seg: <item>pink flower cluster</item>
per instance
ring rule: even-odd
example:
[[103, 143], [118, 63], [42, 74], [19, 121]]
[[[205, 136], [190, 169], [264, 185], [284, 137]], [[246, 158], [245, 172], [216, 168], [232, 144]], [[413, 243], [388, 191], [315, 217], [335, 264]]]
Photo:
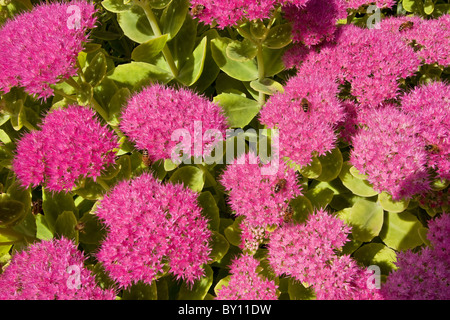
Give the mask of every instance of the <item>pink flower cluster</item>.
[[445, 14], [436, 19], [430, 19], [424, 20], [416, 16], [408, 17], [390, 17], [382, 20], [380, 24], [381, 29], [388, 31], [396, 36], [399, 35], [405, 44], [412, 47], [416, 53], [421, 59], [424, 64], [432, 64], [436, 63], [442, 66], [446, 67], [450, 66], [450, 58], [448, 54], [450, 50], [450, 14]]
[[366, 111], [362, 120], [362, 127], [352, 139], [353, 149], [350, 156], [350, 163], [356, 167], [362, 175], [367, 173], [369, 182], [373, 184], [374, 189], [380, 192], [387, 191], [396, 200], [412, 197], [429, 189], [429, 175], [426, 168], [427, 157], [424, 142], [419, 135], [421, 127], [414, 118], [391, 106], [386, 106], [385, 108]]
[[391, 300], [450, 300], [450, 255], [449, 251], [450, 245], [449, 237], [450, 231], [450, 215], [444, 212], [441, 216], [429, 222], [429, 230], [427, 236], [431, 243], [431, 247], [426, 247], [416, 253], [409, 250], [398, 254], [396, 263], [397, 269], [389, 274], [385, 283], [382, 287], [382, 293], [385, 298]]
[[309, 0], [305, 7], [297, 7], [293, 5], [287, 6], [285, 10], [285, 16], [292, 24], [292, 38], [293, 42], [301, 43], [308, 47], [314, 46], [324, 41], [329, 41], [333, 40], [337, 27], [337, 21], [346, 17], [347, 15], [346, 9], [343, 5], [342, 0]]
[[122, 287], [126, 288], [139, 281], [150, 284], [159, 277], [169, 272], [191, 284], [204, 275], [202, 266], [210, 260], [209, 255], [211, 251], [209, 244], [211, 232], [208, 228], [207, 219], [202, 216], [202, 212], [197, 202], [197, 194], [179, 184], [163, 184], [148, 173], [145, 173], [128, 181], [123, 181], [116, 185], [98, 204], [95, 213], [107, 227], [107, 236], [102, 242], [97, 257], [111, 277]]
[[305, 285], [314, 288], [317, 299], [379, 299], [378, 293], [367, 286], [368, 274], [347, 255], [337, 256], [336, 251], [341, 249], [347, 240], [350, 229], [344, 222], [323, 210], [318, 210], [310, 215], [304, 224], [285, 224], [275, 230], [270, 236], [268, 246], [268, 261], [277, 276], [287, 275], [301, 282]]
[[[390, 32], [376, 29], [365, 29], [352, 25], [344, 25], [337, 30], [336, 36], [336, 43], [326, 43], [320, 49], [320, 53], [313, 51], [305, 55], [305, 50], [297, 49], [300, 54], [297, 60], [299, 65], [299, 75], [319, 74], [323, 77], [328, 77], [342, 85], [350, 84], [350, 93], [360, 104], [371, 107], [379, 105], [387, 100], [396, 98], [399, 93], [399, 80], [413, 75], [418, 71], [421, 61], [412, 48], [402, 42], [399, 34], [395, 35]], [[295, 65], [296, 58], [291, 54], [296, 53], [292, 51], [287, 60], [290, 65]]]
[[309, 74], [300, 74], [290, 79], [286, 85], [285, 92], [276, 94], [270, 97], [262, 109], [259, 116], [261, 123], [269, 128], [275, 128], [279, 130], [280, 139], [280, 158], [288, 159], [289, 162], [299, 166], [305, 166], [311, 163], [314, 156], [321, 156], [332, 150], [335, 146], [336, 137], [334, 129], [336, 123], [343, 119], [344, 113], [340, 102], [336, 97], [339, 87], [330, 79], [314, 72]]
[[229, 282], [218, 290], [216, 298], [218, 300], [277, 300], [277, 287], [274, 281], [268, 279], [258, 273], [259, 261], [251, 255], [242, 255], [232, 260], [230, 267], [231, 276]]
[[304, 224], [295, 224], [291, 223], [285, 224], [275, 230], [270, 236], [268, 247], [268, 259], [274, 271], [278, 275], [287, 275], [292, 277], [297, 280], [310, 285], [316, 282], [324, 265], [335, 255], [335, 250], [339, 249], [348, 241], [347, 236], [350, 232], [350, 227], [346, 226], [344, 222], [322, 210], [318, 210], [310, 215]]
[[395, 0], [339, 0], [342, 1], [345, 6], [350, 9], [357, 9], [365, 5], [375, 4], [378, 8], [392, 8], [396, 2]]
[[301, 187], [297, 184], [295, 171], [287, 167], [283, 161], [280, 161], [278, 169], [275, 174], [263, 175], [262, 169], [270, 167], [270, 163], [266, 164], [262, 164], [260, 158], [251, 152], [248, 154], [243, 154], [231, 164], [227, 166], [220, 179], [221, 184], [224, 186], [229, 195], [229, 203], [236, 216], [244, 216], [249, 226], [254, 227], [260, 226], [265, 227], [282, 223], [284, 218], [284, 213], [288, 206], [289, 201], [297, 196], [301, 195]]
[[83, 0], [75, 0], [67, 3], [53, 2], [55, 3], [38, 5], [30, 12], [26, 12], [18, 15], [4, 24], [0, 30], [0, 81], [0, 91], [7, 93], [13, 87], [19, 86], [24, 88], [29, 94], [36, 95], [41, 98], [47, 98], [53, 95], [52, 85], [77, 74], [76, 61], [79, 52], [83, 51], [83, 43], [89, 40], [85, 32], [95, 27], [96, 18], [93, 16], [96, 11], [93, 4]]
[[115, 292], [109, 288], [104, 290], [97, 285], [94, 277], [88, 269], [84, 267], [85, 256], [77, 248], [71, 240], [63, 238], [39, 242], [31, 245], [25, 250], [14, 254], [11, 261], [0, 276], [0, 300], [111, 300], [115, 299]]
[[427, 151], [427, 166], [434, 169], [440, 179], [450, 179], [450, 142], [449, 138], [450, 134], [450, 85], [443, 82], [433, 82], [428, 84], [416, 87], [410, 92], [401, 97], [401, 106], [402, 110], [411, 116], [420, 127], [419, 135], [424, 139]]
[[[191, 136], [182, 139], [184, 150], [190, 149], [190, 153], [182, 156], [200, 156], [209, 155], [216, 142], [214, 135], [208, 138], [206, 133], [211, 130], [221, 132], [221, 138], [225, 137], [227, 122], [222, 109], [216, 104], [188, 89], [183, 88], [175, 89], [157, 84], [144, 88], [144, 89], [131, 97], [122, 112], [120, 127], [138, 149], [147, 150], [151, 160], [170, 159], [178, 144], [179, 137], [172, 139], [172, 135], [179, 129], [187, 130]], [[198, 140], [203, 144], [196, 144]]]
[[97, 119], [94, 111], [89, 108], [75, 105], [49, 112], [43, 120], [39, 130], [32, 131], [24, 135], [18, 143], [15, 157], [12, 164], [13, 169], [23, 186], [33, 186], [42, 185], [52, 191], [71, 191], [80, 179], [90, 177], [95, 178], [101, 175], [102, 170], [115, 162], [115, 154], [114, 149], [119, 147], [117, 136]]
[[234, 26], [240, 23], [253, 20], [270, 18], [274, 10], [277, 5], [292, 5], [299, 8], [304, 6], [309, 0], [191, 0], [191, 14], [206, 24], [211, 25], [217, 24], [217, 27], [222, 29], [226, 27]]

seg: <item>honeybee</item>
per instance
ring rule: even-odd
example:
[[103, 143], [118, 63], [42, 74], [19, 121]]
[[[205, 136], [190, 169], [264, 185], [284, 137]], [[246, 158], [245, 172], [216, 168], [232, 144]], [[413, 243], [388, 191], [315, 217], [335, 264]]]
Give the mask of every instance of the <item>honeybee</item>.
[[294, 212], [294, 210], [291, 205], [288, 205], [284, 212], [284, 222], [288, 222], [292, 221], [293, 216]]
[[285, 188], [286, 184], [286, 179], [282, 179], [278, 180], [278, 181], [275, 186], [274, 191], [276, 193], [280, 192], [281, 190]]
[[142, 162], [143, 162], [145, 166], [150, 166], [151, 162], [149, 158], [148, 150], [146, 148], [144, 151], [143, 149], [142, 156]]
[[40, 199], [37, 200], [32, 202], [32, 214], [35, 215], [36, 215], [42, 212], [42, 200]]
[[310, 103], [306, 98], [302, 98], [301, 102], [301, 106], [304, 112], [308, 112], [310, 107]]
[[84, 231], [85, 225], [85, 223], [84, 223], [80, 221], [81, 222], [78, 222], [75, 226], [75, 230], [80, 232], [82, 233], [86, 232]]
[[438, 146], [431, 144], [425, 146], [425, 150], [430, 152], [431, 153], [439, 153], [440, 150]]
[[414, 24], [412, 21], [407, 21], [403, 23], [399, 26], [399, 32], [413, 28]]
[[205, 8], [205, 6], [198, 4], [193, 7], [192, 6], [191, 12], [193, 16], [195, 16], [201, 13]]

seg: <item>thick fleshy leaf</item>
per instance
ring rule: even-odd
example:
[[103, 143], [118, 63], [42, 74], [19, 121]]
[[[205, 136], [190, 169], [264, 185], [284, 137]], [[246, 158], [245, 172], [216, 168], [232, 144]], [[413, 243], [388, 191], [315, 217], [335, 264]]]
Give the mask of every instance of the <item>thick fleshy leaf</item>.
[[172, 75], [167, 71], [156, 66], [148, 63], [140, 62], [130, 62], [132, 63], [123, 64], [116, 67], [112, 73], [108, 75], [108, 78], [117, 82], [122, 85], [127, 87], [130, 89], [135, 89], [147, 85], [151, 83], [158, 82], [167, 83], [172, 79]]
[[164, 34], [158, 37], [155, 37], [141, 44], [134, 48], [131, 54], [131, 58], [135, 61], [142, 62], [149, 62], [149, 58], [150, 59], [154, 57], [163, 50], [167, 42], [168, 38], [168, 34]]
[[381, 243], [369, 243], [362, 246], [357, 250], [353, 254], [354, 258], [359, 262], [366, 266], [375, 265], [380, 267], [381, 273], [385, 275], [389, 275], [389, 272], [396, 269], [395, 263], [397, 260], [397, 255], [395, 251]]
[[379, 235], [382, 227], [383, 227], [383, 209], [378, 203], [370, 201], [365, 199], [361, 199], [356, 202], [350, 210], [350, 214], [347, 218], [346, 223], [352, 227], [352, 234], [354, 239], [366, 242], [371, 241], [375, 237]]
[[202, 170], [196, 167], [192, 166], [186, 166], [177, 169], [170, 178], [169, 181], [173, 183], [180, 183], [196, 192], [201, 192], [205, 183], [205, 178], [204, 174]]
[[289, 204], [294, 210], [294, 212], [293, 219], [298, 222], [305, 222], [309, 214], [313, 212], [313, 206], [311, 202], [308, 197], [304, 196], [298, 196], [290, 201]]
[[79, 83], [80, 89], [77, 93], [77, 101], [79, 105], [84, 106], [89, 105], [92, 100], [94, 92], [93, 87], [88, 83], [81, 83], [80, 85]]
[[313, 207], [317, 209], [321, 209], [326, 207], [332, 200], [334, 194], [333, 190], [330, 189], [326, 187], [313, 187], [315, 188], [310, 188], [305, 194], [306, 197], [310, 200]]
[[292, 25], [289, 23], [273, 26], [268, 33], [263, 43], [263, 45], [269, 48], [274, 49], [280, 49], [288, 45], [292, 40], [291, 34], [292, 30]]
[[156, 300], [157, 298], [157, 288], [156, 281], [152, 281], [154, 282], [150, 285], [140, 282], [136, 284], [134, 284], [130, 287], [123, 291], [122, 299], [125, 300]]
[[200, 77], [203, 71], [206, 55], [206, 49], [207, 39], [208, 38], [204, 37], [195, 49], [191, 55], [187, 57], [187, 59], [179, 72], [177, 78], [180, 82], [186, 86], [190, 86], [194, 84]]
[[187, 16], [188, 11], [189, 7], [189, 0], [173, 0], [164, 10], [161, 17], [161, 30], [163, 34], [168, 34], [168, 40], [173, 39], [181, 28]]
[[259, 113], [260, 107], [257, 101], [244, 97], [240, 95], [229, 93], [222, 93], [222, 94], [215, 96], [214, 100], [218, 105], [222, 107], [228, 119], [228, 123], [229, 127], [234, 128], [242, 128], [249, 124], [252, 119]]
[[78, 231], [76, 230], [77, 220], [77, 219], [72, 211], [64, 211], [57, 217], [55, 225], [55, 231], [59, 236], [63, 236], [69, 239], [71, 239], [75, 241], [75, 243], [78, 243]]
[[292, 300], [314, 300], [315, 298], [315, 293], [313, 288], [311, 287], [307, 288], [301, 283], [292, 279], [290, 279], [288, 287], [288, 293], [291, 301]]
[[241, 241], [241, 235], [242, 231], [240, 228], [240, 224], [244, 217], [242, 216], [238, 216], [233, 223], [225, 228], [224, 233], [229, 243], [233, 245], [238, 247], [240, 245]]
[[200, 194], [198, 198], [198, 202], [200, 206], [202, 209], [203, 214], [208, 220], [209, 228], [214, 231], [218, 231], [219, 229], [220, 222], [219, 209], [217, 205], [216, 201], [212, 195], [209, 191], [205, 191]]
[[36, 238], [42, 240], [49, 240], [53, 238], [54, 232], [54, 227], [50, 226], [44, 215], [40, 214], [39, 214], [37, 215], [36, 216]]
[[315, 179], [319, 177], [322, 173], [322, 167], [321, 163], [319, 159], [315, 157], [313, 157], [311, 163], [307, 166], [306, 166], [299, 168], [300, 173], [305, 177], [309, 178], [310, 179]]
[[25, 215], [26, 211], [24, 206], [21, 202], [14, 200], [0, 200], [0, 226], [6, 226], [4, 227], [13, 226], [19, 222]]
[[226, 48], [233, 40], [226, 38], [220, 37], [212, 40], [211, 45], [212, 55], [215, 61], [219, 68], [231, 77], [241, 81], [252, 81], [258, 79], [258, 70], [256, 60], [254, 59], [242, 62], [239, 62], [229, 58], [226, 53]]
[[118, 13], [126, 11], [131, 9], [133, 5], [133, 3], [129, 2], [127, 3], [126, 4], [124, 0], [105, 0], [101, 2], [102, 6], [107, 10], [114, 13]]
[[337, 178], [342, 168], [343, 162], [343, 157], [338, 147], [329, 152], [324, 155], [319, 157], [318, 160], [320, 161], [322, 170], [321, 169], [321, 173], [317, 178], [317, 180], [322, 181], [331, 181]]
[[105, 55], [101, 52], [98, 52], [94, 57], [92, 60], [90, 60], [89, 64], [84, 72], [85, 80], [93, 87], [95, 87], [100, 84], [106, 75], [107, 68], [107, 64]]
[[350, 168], [352, 167], [348, 162], [344, 162], [340, 173], [339, 177], [344, 185], [346, 187], [351, 190], [354, 194], [365, 197], [370, 197], [379, 194], [373, 188], [371, 184], [366, 180], [359, 179], [350, 173]]
[[205, 268], [205, 276], [194, 282], [192, 286], [183, 283], [178, 294], [177, 299], [180, 300], [203, 300], [208, 292], [213, 282], [213, 271], [208, 264]]
[[170, 4], [172, 0], [148, 0], [148, 3], [152, 8], [157, 9], [162, 9], [166, 7]]
[[112, 125], [118, 125], [120, 120], [120, 117], [122, 109], [126, 104], [131, 94], [130, 90], [127, 88], [122, 88], [118, 90], [117, 90], [112, 97], [109, 102], [108, 108], [109, 110], [109, 120], [108, 122]]
[[154, 37], [154, 33], [148, 20], [148, 19], [143, 10], [140, 6], [133, 6], [128, 10], [117, 13], [117, 20], [125, 35], [132, 40], [138, 43], [143, 43], [153, 38]]
[[77, 209], [73, 199], [73, 195], [71, 193], [57, 192], [59, 193], [48, 191], [43, 188], [42, 197], [43, 201], [42, 205], [44, 216], [45, 214], [46, 219], [51, 226], [54, 226], [59, 215], [66, 211], [70, 211], [74, 213], [77, 218], [78, 214], [78, 209]]
[[224, 236], [219, 233], [215, 231], [213, 231], [212, 236], [212, 250], [210, 256], [212, 259], [211, 263], [216, 261], [220, 261], [226, 254], [227, 253], [229, 248], [229, 244], [227, 240]]
[[276, 93], [283, 93], [284, 89], [282, 85], [278, 82], [274, 80], [267, 78], [265, 78], [261, 80], [255, 80], [250, 82], [250, 87], [259, 92], [261, 92], [268, 95], [273, 95]]
[[88, 244], [93, 244], [98, 245], [104, 238], [106, 231], [103, 224], [99, 221], [98, 217], [88, 212], [83, 215], [83, 216], [78, 223], [80, 229], [79, 238], [80, 242]]
[[385, 192], [382, 192], [378, 197], [379, 202], [383, 209], [390, 212], [401, 212], [407, 209], [410, 201], [409, 199], [405, 200], [396, 201], [392, 200], [392, 196]]
[[380, 233], [380, 237], [386, 245], [393, 249], [402, 251], [414, 248], [422, 244], [423, 241], [419, 234], [419, 230], [422, 226], [422, 225], [416, 216], [406, 211], [398, 213], [390, 212], [385, 212], [384, 217], [384, 224]]
[[246, 61], [251, 60], [256, 57], [257, 51], [257, 47], [254, 42], [248, 39], [244, 39], [243, 41], [234, 40], [227, 45], [226, 49], [226, 53], [227, 57], [235, 61], [242, 62]]

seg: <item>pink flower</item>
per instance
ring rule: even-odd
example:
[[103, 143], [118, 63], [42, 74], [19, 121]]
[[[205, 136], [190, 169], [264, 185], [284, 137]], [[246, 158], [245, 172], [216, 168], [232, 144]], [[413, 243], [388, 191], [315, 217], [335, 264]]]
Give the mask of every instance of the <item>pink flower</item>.
[[287, 167], [283, 161], [280, 161], [278, 169], [274, 174], [264, 175], [262, 170], [270, 167], [270, 163], [266, 164], [262, 164], [259, 158], [251, 152], [248, 154], [243, 154], [231, 164], [227, 165], [220, 179], [221, 184], [224, 186], [229, 196], [229, 203], [236, 216], [244, 216], [250, 228], [251, 227], [259, 226], [264, 227], [271, 225], [283, 223], [284, 217], [284, 213], [288, 206], [289, 201], [297, 196], [301, 195], [301, 187], [297, 184], [295, 171]]
[[261, 110], [259, 116], [260, 122], [268, 128], [279, 130], [280, 158], [298, 166], [306, 166], [311, 163], [313, 157], [323, 155], [332, 150], [335, 146], [336, 136], [334, 130], [334, 121], [339, 121], [344, 115], [339, 101], [336, 97], [338, 90], [337, 85], [326, 77], [321, 79], [316, 72], [308, 76], [302, 73], [295, 77], [291, 78], [286, 86], [285, 92], [271, 96]]
[[450, 266], [448, 258], [444, 260], [437, 256], [432, 249], [425, 247], [419, 253], [415, 253], [409, 250], [398, 254], [396, 264], [398, 269], [390, 273], [381, 289], [381, 292], [385, 299], [394, 300], [450, 300]]
[[24, 88], [29, 94], [36, 95], [41, 98], [47, 98], [53, 95], [52, 85], [77, 74], [76, 61], [79, 52], [83, 51], [83, 43], [88, 41], [86, 33], [88, 29], [94, 28], [96, 19], [93, 15], [96, 11], [94, 5], [83, 0], [76, 0], [68, 3], [54, 3], [37, 5], [32, 11], [19, 14], [13, 19], [6, 22], [0, 30], [0, 75], [0, 91], [7, 93], [13, 87], [19, 86]]
[[[442, 260], [447, 261], [447, 266], [450, 267], [450, 255], [449, 251], [450, 247], [450, 214], [446, 213], [442, 213], [441, 215], [431, 220], [428, 224], [429, 231], [428, 232], [427, 237], [430, 242], [436, 256], [437, 257]], [[450, 272], [450, 269], [447, 269], [447, 272]]]
[[198, 95], [188, 89], [175, 89], [157, 84], [144, 88], [144, 89], [130, 98], [122, 113], [121, 129], [140, 150], [148, 150], [150, 159], [154, 161], [160, 159], [171, 159], [174, 151], [179, 143], [179, 136], [172, 139], [172, 135], [181, 129], [188, 132], [190, 140], [186, 141], [183, 136], [183, 148], [191, 150], [190, 154], [185, 152], [184, 156], [196, 156], [209, 155], [216, 142], [214, 135], [208, 138], [206, 133], [214, 131], [220, 133], [222, 140], [225, 135], [227, 126], [226, 119], [221, 108], [216, 104], [211, 102], [206, 98]]
[[329, 260], [325, 266], [320, 270], [320, 274], [316, 279], [313, 285], [316, 295], [317, 300], [382, 300], [383, 298], [379, 291], [369, 277], [373, 274], [361, 268], [349, 255], [344, 255], [342, 256], [336, 256]]
[[369, 182], [373, 184], [374, 189], [380, 192], [385, 191], [391, 194], [394, 200], [410, 198], [429, 189], [429, 177], [426, 167], [426, 157], [425, 144], [419, 135], [421, 126], [410, 116], [392, 107], [387, 107], [382, 109], [368, 111], [364, 114], [363, 127], [352, 139], [353, 149], [350, 156], [350, 163], [356, 167], [361, 174], [367, 174]]
[[344, 244], [348, 241], [347, 236], [350, 232], [350, 228], [337, 218], [323, 210], [317, 210], [315, 213], [310, 215], [304, 224], [285, 224], [278, 228], [270, 235], [268, 247], [268, 259], [270, 264], [276, 275], [280, 276], [284, 274], [309, 285], [317, 283], [327, 262], [335, 257], [335, 250], [340, 250]]
[[49, 241], [43, 241], [30, 245], [24, 250], [14, 254], [10, 263], [0, 276], [0, 300], [111, 300], [115, 299], [115, 294], [113, 290], [109, 289], [103, 290], [96, 284], [94, 275], [83, 266], [86, 259], [82, 252], [78, 250], [71, 240], [63, 238]]
[[253, 257], [248, 255], [242, 255], [233, 260], [230, 266], [230, 270], [231, 276], [227, 286], [224, 285], [218, 290], [216, 300], [277, 300], [277, 287], [274, 281], [266, 278], [258, 273], [259, 261]]
[[118, 139], [110, 129], [100, 123], [93, 110], [81, 106], [73, 105], [66, 108], [55, 110], [47, 114], [40, 126], [40, 131], [33, 131], [24, 135], [18, 143], [15, 157], [13, 161], [13, 169], [23, 186], [36, 186], [40, 184], [53, 191], [70, 191], [80, 179], [88, 177], [97, 178], [109, 164], [115, 163], [115, 154], [114, 149], [119, 147]]
[[293, 34], [292, 38], [294, 42], [302, 43], [308, 47], [319, 44], [323, 41], [329, 41], [334, 39], [334, 35], [337, 27], [337, 21], [346, 17], [347, 13], [344, 6], [342, 4], [342, 0], [309, 0], [305, 7], [296, 7], [293, 5], [287, 6], [285, 10], [287, 19], [292, 23]]
[[217, 27], [222, 29], [226, 27], [236, 25], [245, 19], [250, 20], [269, 18], [277, 0], [191, 0], [191, 14], [206, 24], [211, 25], [217, 24]]
[[120, 286], [125, 288], [140, 281], [150, 284], [165, 273], [169, 272], [191, 284], [204, 275], [203, 265], [209, 261], [211, 249], [209, 245], [211, 232], [208, 228], [207, 219], [202, 216], [202, 212], [197, 202], [197, 194], [179, 184], [163, 184], [157, 180], [150, 174], [145, 173], [129, 181], [123, 181], [118, 184], [99, 202], [95, 213], [107, 227], [107, 236], [102, 242], [97, 257], [108, 273]]
[[450, 85], [443, 82], [433, 82], [426, 85], [419, 86], [410, 92], [404, 95], [401, 100], [403, 110], [411, 116], [416, 122], [420, 124], [420, 135], [425, 141], [427, 153], [427, 162], [429, 167], [435, 169], [440, 179], [450, 179], [450, 141], [448, 137], [450, 136]]
[[395, 0], [341, 0], [343, 3], [347, 8], [356, 9], [364, 5], [377, 4], [375, 5], [379, 8], [392, 8], [396, 2]]

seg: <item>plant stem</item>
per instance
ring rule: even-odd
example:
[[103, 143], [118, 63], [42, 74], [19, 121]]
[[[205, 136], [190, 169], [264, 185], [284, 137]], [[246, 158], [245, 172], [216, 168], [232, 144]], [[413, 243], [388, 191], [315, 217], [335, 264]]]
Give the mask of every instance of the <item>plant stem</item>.
[[65, 80], [65, 81], [68, 85], [72, 86], [77, 92], [81, 90], [81, 88], [79, 84], [71, 77], [70, 77]]
[[[148, 3], [146, 2], [134, 2], [138, 5], [143, 9], [145, 13], [153, 31], [153, 32], [157, 38], [158, 37], [162, 35], [162, 33], [159, 27], [157, 19]], [[167, 44], [163, 48], [162, 52], [165, 58], [165, 59], [169, 66], [174, 77], [178, 77], [178, 69], [174, 61], [173, 57], [169, 48]]]
[[23, 127], [24, 125], [28, 130], [33, 131], [33, 130], [37, 130], [35, 126], [32, 125], [29, 121], [25, 120], [23, 123]]
[[[265, 71], [263, 53], [262, 48], [262, 44], [258, 43], [257, 54], [258, 74], [259, 79], [258, 79], [261, 83], [265, 76]], [[259, 93], [258, 100], [259, 105], [262, 106], [265, 102], [265, 95], [264, 93], [260, 91]]]

